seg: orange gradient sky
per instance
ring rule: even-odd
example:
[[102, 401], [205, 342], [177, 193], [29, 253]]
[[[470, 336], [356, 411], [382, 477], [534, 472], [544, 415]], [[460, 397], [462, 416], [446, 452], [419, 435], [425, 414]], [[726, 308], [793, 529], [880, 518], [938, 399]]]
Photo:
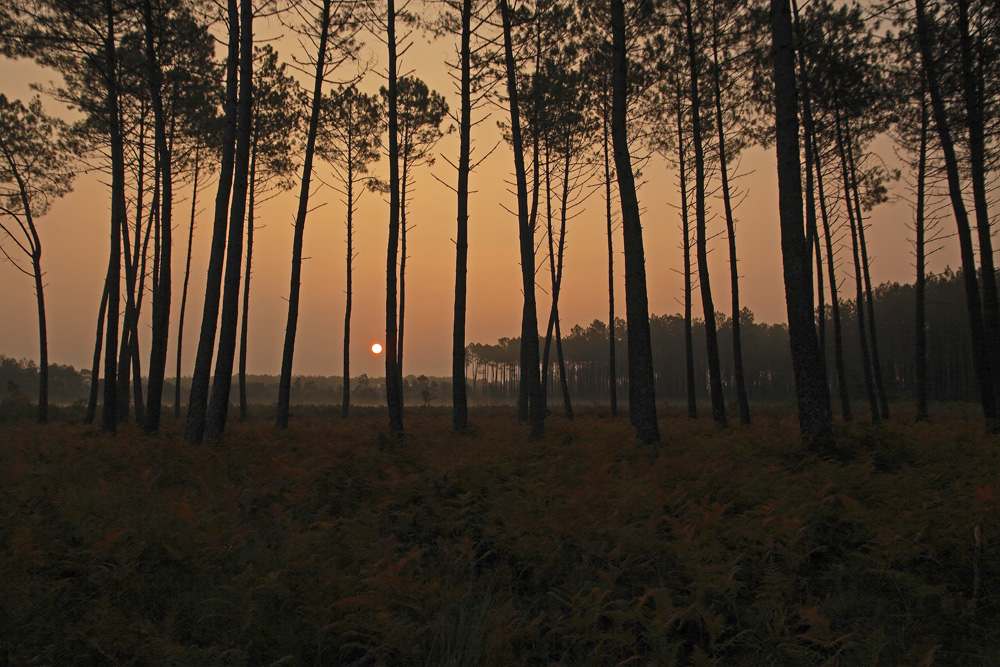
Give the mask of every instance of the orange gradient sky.
[[[85, 368], [90, 366], [108, 251], [109, 196], [98, 174], [85, 174], [76, 179], [73, 192], [54, 204], [49, 214], [38, 222], [42, 240], [50, 361]], [[440, 158], [435, 165], [419, 169], [408, 215], [414, 226], [408, 236], [405, 374], [448, 375], [450, 367], [454, 277], [455, 194], [433, 176], [454, 184], [456, 172]], [[502, 208], [515, 209], [517, 203], [508, 189], [513, 157], [502, 144], [471, 177], [467, 342], [495, 342], [499, 337], [519, 335], [521, 300], [516, 218]], [[345, 212], [338, 193], [326, 187], [315, 194], [306, 226], [302, 291], [294, 370], [296, 375], [340, 375], [342, 367], [345, 267]], [[742, 157], [740, 187], [749, 194], [737, 210], [742, 302], [763, 322], [785, 321], [778, 230], [774, 157], [771, 152], [754, 147]], [[287, 312], [292, 230], [298, 188], [264, 204], [258, 212], [251, 293], [248, 371], [253, 374], [278, 374]], [[356, 217], [352, 374], [384, 375], [384, 359], [370, 348], [384, 338], [385, 269], [388, 207], [380, 194], [365, 193]], [[682, 287], [678, 180], [659, 157], [644, 170], [640, 196], [651, 313], [675, 313], [681, 310]], [[597, 319], [607, 322], [607, 258], [603, 190], [592, 195], [584, 212], [568, 224], [566, 261], [560, 305], [562, 332]], [[874, 281], [912, 282], [911, 209], [906, 202], [884, 204], [873, 212], [868, 239]], [[4, 261], [0, 268], [0, 354], [38, 360], [37, 323], [32, 282]], [[184, 340], [184, 374], [191, 374], [200, 326], [215, 184], [200, 194]], [[450, 40], [427, 41], [418, 35], [402, 66], [445, 95], [453, 109], [458, 101], [444, 61], [454, 53]], [[191, 188], [183, 188], [176, 194], [170, 360], [174, 359]], [[722, 219], [709, 222], [713, 296], [718, 311], [730, 313], [728, 254]], [[56, 76], [28, 62], [0, 60], [0, 93], [25, 100], [32, 95], [28, 82], [47, 82]], [[473, 131], [476, 150], [487, 151], [498, 140], [497, 121], [507, 118], [502, 109], [492, 108], [490, 118]], [[621, 231], [615, 237], [616, 309], [625, 316]], [[932, 256], [931, 269], [958, 265], [956, 244], [947, 240], [945, 249]], [[441, 139], [435, 152], [455, 161], [458, 148], [457, 132]], [[539, 320], [547, 319], [549, 295], [538, 289]], [[141, 335], [144, 360], [148, 349], [148, 300]], [[62, 105], [43, 96], [43, 106], [50, 114], [63, 114]], [[841, 281], [852, 275], [849, 252], [842, 255]], [[375, 94], [381, 81], [370, 76], [361, 88]], [[537, 274], [540, 287], [549, 285], [548, 262]], [[883, 158], [893, 162], [892, 146], [883, 141]], [[380, 43], [369, 40], [374, 57], [381, 56]], [[682, 350], [654, 350], [654, 355], [684, 354]], [[320, 176], [329, 180], [330, 169], [319, 161]], [[696, 294], [694, 311], [700, 316], [701, 302]], [[721, 202], [711, 200], [712, 209], [721, 211]], [[854, 294], [851, 281], [841, 294]], [[277, 46], [283, 60], [292, 54]], [[892, 194], [905, 194], [899, 183]], [[384, 158], [375, 171], [386, 170]]]

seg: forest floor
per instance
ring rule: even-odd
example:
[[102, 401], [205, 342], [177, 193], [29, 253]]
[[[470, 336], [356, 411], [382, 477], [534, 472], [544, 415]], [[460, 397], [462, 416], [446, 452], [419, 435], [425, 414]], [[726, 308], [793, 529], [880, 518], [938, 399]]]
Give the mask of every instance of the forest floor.
[[591, 407], [571, 423], [553, 413], [543, 441], [531, 442], [507, 409], [473, 409], [468, 433], [454, 434], [447, 408], [407, 409], [405, 437], [389, 438], [383, 409], [358, 409], [347, 421], [321, 410], [298, 408], [287, 431], [277, 431], [264, 413], [245, 423], [232, 422], [221, 443], [194, 447], [180, 440], [181, 424], [170, 419], [162, 433], [147, 437], [127, 423], [115, 437], [69, 420], [39, 427], [26, 420], [0, 423], [0, 663], [4, 665], [768, 665], [1000, 665], [1000, 446], [970, 409], [939, 410], [930, 424], [902, 416], [882, 425], [837, 425], [842, 460], [822, 460], [803, 453], [791, 411], [759, 407], [752, 426], [722, 429], [664, 410], [659, 446], [638, 447], [627, 419]]

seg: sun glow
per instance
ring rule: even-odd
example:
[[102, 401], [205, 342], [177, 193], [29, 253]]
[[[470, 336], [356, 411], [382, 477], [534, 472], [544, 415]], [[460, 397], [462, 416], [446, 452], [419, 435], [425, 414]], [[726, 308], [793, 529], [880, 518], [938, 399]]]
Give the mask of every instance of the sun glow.
[[381, 353], [383, 348], [382, 349], [382, 345], [376, 342], [372, 344], [371, 349], [372, 353], [377, 355]]

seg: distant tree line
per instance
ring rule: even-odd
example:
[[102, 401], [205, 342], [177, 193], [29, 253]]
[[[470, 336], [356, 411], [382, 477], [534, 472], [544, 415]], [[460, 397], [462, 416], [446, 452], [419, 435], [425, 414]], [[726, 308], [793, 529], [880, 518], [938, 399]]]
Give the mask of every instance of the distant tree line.
[[[938, 401], [977, 401], [978, 394], [964, 301], [963, 275], [948, 268], [940, 274], [926, 277], [927, 398]], [[916, 397], [916, 343], [913, 284], [884, 283], [874, 289], [874, 304], [879, 313], [877, 334], [884, 347], [882, 362], [886, 389], [891, 400], [915, 401]], [[788, 401], [794, 399], [794, 378], [791, 366], [787, 325], [759, 323], [748, 308], [741, 313], [745, 381], [750, 402]], [[585, 327], [576, 324], [563, 339], [563, 344], [569, 389], [574, 402], [610, 404], [607, 323], [596, 319]], [[471, 343], [468, 348], [467, 383], [470, 401], [478, 403], [510, 404], [516, 399], [520, 338], [501, 338], [495, 343]], [[687, 395], [684, 316], [677, 314], [650, 317], [657, 397], [662, 401], [684, 403]], [[718, 312], [716, 326], [720, 343], [721, 378], [726, 400], [733, 404], [737, 399], [736, 371], [732, 352], [733, 318]], [[695, 393], [698, 401], [710, 400], [709, 367], [705, 353], [705, 321], [693, 319]], [[845, 336], [843, 351], [849, 397], [863, 400], [866, 391], [859, 340]], [[627, 355], [627, 323], [619, 318], [615, 326], [616, 357]], [[857, 327], [854, 301], [841, 299], [842, 325], [852, 331]], [[616, 379], [620, 391], [625, 387], [629, 377], [626, 372]], [[558, 393], [555, 373], [550, 373], [550, 394]], [[840, 393], [836, 374], [830, 376], [832, 394]], [[834, 366], [832, 343], [826, 351], [828, 366]], [[828, 304], [826, 321], [829, 325], [832, 306]]]

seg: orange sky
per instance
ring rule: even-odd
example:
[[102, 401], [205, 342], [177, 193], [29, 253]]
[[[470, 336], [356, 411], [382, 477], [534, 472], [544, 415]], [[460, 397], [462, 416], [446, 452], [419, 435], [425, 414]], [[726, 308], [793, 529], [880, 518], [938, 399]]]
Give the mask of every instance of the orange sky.
[[[40, 223], [51, 361], [89, 368], [107, 259], [109, 216], [109, 194], [96, 175], [84, 175]], [[431, 175], [454, 184], [456, 172], [441, 158], [434, 166], [420, 169], [408, 216], [415, 225], [408, 237], [405, 374], [449, 375], [450, 371], [456, 213], [455, 194]], [[503, 145], [472, 175], [469, 232], [468, 342], [494, 342], [501, 336], [519, 336], [521, 300], [516, 219], [500, 206], [517, 207], [505, 183], [513, 169], [510, 151]], [[327, 188], [314, 196], [306, 226], [302, 291], [294, 373], [304, 375], [339, 375], [342, 371], [345, 250], [344, 209], [337, 193]], [[762, 322], [785, 320], [776, 202], [776, 181], [773, 154], [753, 148], [742, 159], [740, 185], [750, 193], [737, 211], [742, 303]], [[278, 374], [286, 319], [292, 230], [298, 189], [269, 201], [259, 210], [256, 236], [250, 312], [249, 373]], [[352, 374], [384, 375], [383, 359], [371, 354], [369, 345], [384, 338], [385, 269], [388, 209], [380, 194], [366, 193], [356, 219]], [[657, 158], [643, 173], [646, 182], [640, 192], [651, 313], [678, 313], [682, 294], [677, 178]], [[560, 306], [564, 334], [572, 325], [607, 319], [607, 257], [602, 192], [591, 197], [587, 210], [568, 225], [566, 264]], [[912, 282], [911, 212], [907, 203], [885, 204], [874, 212], [868, 237], [874, 281]], [[32, 282], [4, 261], [0, 267], [0, 354], [38, 359], [37, 325]], [[199, 204], [184, 342], [184, 374], [190, 374], [196, 349], [215, 187], [203, 191]], [[444, 61], [452, 49], [449, 42], [419, 40], [403, 64], [458, 107]], [[191, 191], [184, 189], [175, 204], [174, 284], [169, 358], [173, 360]], [[12, 98], [29, 98], [29, 81], [47, 81], [54, 76], [30, 63], [0, 60], [1, 92]], [[717, 310], [729, 314], [728, 253], [724, 232], [711, 241], [712, 288]], [[472, 136], [479, 151], [488, 150], [497, 140], [496, 122], [505, 116], [497, 108]], [[625, 316], [621, 232], [616, 233], [616, 310]], [[931, 269], [958, 265], [956, 244], [932, 256]], [[454, 133], [439, 141], [437, 152], [455, 161], [459, 143]], [[539, 320], [548, 318], [549, 296], [539, 289]], [[145, 302], [146, 329], [140, 333], [146, 364], [149, 308]], [[721, 219], [711, 220], [709, 235], [725, 231]], [[549, 284], [547, 263], [537, 276], [541, 287]], [[842, 280], [853, 270], [847, 254], [843, 255]], [[61, 111], [52, 99], [42, 99], [48, 113]], [[365, 90], [376, 93], [379, 83], [372, 80]], [[654, 354], [679, 354], [683, 351], [654, 350]], [[887, 141], [883, 158], [894, 158]], [[701, 314], [701, 301], [695, 295], [695, 313]], [[317, 163], [324, 178], [330, 169]]]

